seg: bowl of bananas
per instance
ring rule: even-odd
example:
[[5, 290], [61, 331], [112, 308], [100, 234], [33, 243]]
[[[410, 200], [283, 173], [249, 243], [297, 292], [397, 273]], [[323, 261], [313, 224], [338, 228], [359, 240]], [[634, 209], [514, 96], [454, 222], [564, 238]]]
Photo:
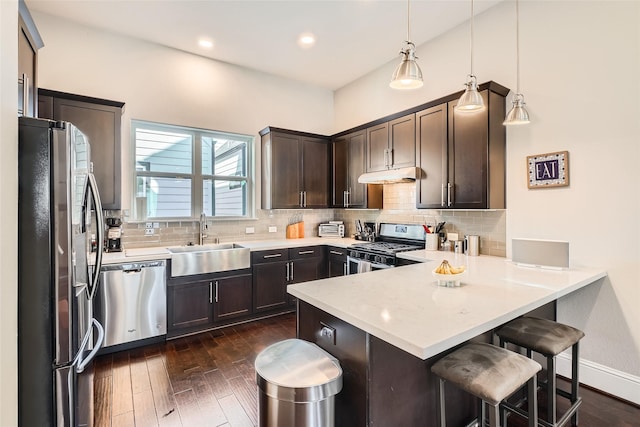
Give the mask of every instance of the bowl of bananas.
[[466, 275], [466, 269], [464, 265], [456, 267], [452, 266], [447, 260], [443, 260], [441, 264], [437, 268], [432, 271], [433, 276], [437, 279], [438, 286], [449, 287], [459, 287], [461, 278]]

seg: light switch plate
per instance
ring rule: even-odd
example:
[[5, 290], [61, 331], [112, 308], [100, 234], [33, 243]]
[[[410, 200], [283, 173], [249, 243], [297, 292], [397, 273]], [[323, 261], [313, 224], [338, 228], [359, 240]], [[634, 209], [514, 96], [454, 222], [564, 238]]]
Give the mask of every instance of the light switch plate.
[[270, 226], [268, 227], [268, 231], [269, 233], [273, 233], [277, 232], [277, 226]]
[[245, 229], [245, 233], [248, 234], [254, 234], [255, 232], [255, 228], [253, 227], [246, 227]]

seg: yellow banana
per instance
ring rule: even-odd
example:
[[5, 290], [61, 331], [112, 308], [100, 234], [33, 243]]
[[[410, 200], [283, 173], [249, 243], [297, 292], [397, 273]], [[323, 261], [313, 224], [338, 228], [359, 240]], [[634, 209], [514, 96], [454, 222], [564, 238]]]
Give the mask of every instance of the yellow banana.
[[454, 267], [450, 265], [450, 264], [447, 260], [443, 260], [441, 264], [435, 269], [435, 273], [440, 274], [459, 274], [465, 271], [465, 266], [463, 265], [458, 267]]

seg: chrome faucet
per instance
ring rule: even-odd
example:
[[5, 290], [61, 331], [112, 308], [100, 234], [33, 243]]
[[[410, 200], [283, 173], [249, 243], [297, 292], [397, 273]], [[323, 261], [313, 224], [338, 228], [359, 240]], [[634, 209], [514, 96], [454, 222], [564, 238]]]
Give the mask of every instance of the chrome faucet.
[[207, 236], [206, 231], [208, 227], [207, 228], [206, 219], [206, 215], [203, 211], [200, 216], [200, 220], [199, 239], [199, 244], [203, 246], [204, 240]]

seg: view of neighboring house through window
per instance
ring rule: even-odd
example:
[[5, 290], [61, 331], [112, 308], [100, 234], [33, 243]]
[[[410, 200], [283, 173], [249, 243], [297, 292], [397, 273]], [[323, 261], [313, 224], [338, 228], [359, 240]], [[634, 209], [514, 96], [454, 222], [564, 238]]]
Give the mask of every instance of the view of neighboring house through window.
[[156, 218], [197, 218], [201, 212], [214, 217], [248, 217], [250, 213], [250, 187], [251, 173], [249, 169], [253, 138], [249, 136], [137, 121], [132, 121], [132, 131], [135, 155], [135, 203], [137, 219]]

